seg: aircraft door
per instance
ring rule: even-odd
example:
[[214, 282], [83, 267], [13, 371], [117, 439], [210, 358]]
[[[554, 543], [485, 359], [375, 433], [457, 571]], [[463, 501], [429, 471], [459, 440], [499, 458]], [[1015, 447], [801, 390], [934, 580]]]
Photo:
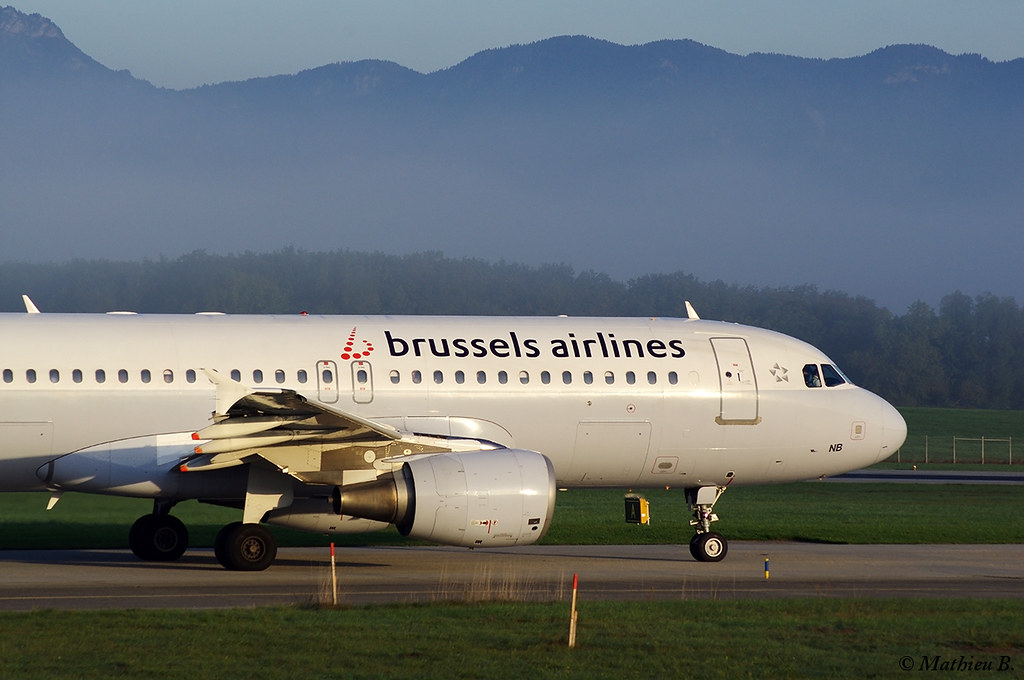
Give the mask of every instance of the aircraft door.
[[324, 360], [317, 363], [318, 399], [324, 403], [335, 403], [338, 399], [338, 389], [337, 368], [336, 363], [332, 360]]
[[360, 360], [351, 362], [353, 395], [353, 399], [356, 403], [365, 404], [371, 403], [373, 399], [373, 383], [371, 366], [369, 362]]
[[726, 338], [710, 338], [718, 368], [721, 390], [720, 413], [716, 420], [719, 424], [756, 424], [760, 421], [758, 413], [758, 390], [752, 364], [749, 348], [744, 338]]

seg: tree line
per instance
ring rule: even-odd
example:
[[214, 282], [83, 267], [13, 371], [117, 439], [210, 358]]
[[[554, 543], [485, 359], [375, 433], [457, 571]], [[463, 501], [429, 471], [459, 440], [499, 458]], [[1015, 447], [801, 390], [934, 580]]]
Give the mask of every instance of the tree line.
[[685, 300], [693, 302], [702, 317], [765, 327], [798, 337], [824, 350], [853, 381], [900, 405], [1024, 410], [1024, 361], [1018, 361], [1016, 348], [1024, 345], [1024, 310], [1012, 299], [986, 294], [973, 297], [957, 292], [944, 296], [937, 309], [918, 301], [899, 316], [866, 298], [809, 286], [770, 288], [701, 281], [686, 273], [653, 274], [622, 282], [592, 271], [576, 272], [568, 265], [527, 266], [510, 262], [447, 258], [436, 251], [402, 256], [347, 251], [313, 252], [291, 248], [271, 253], [213, 254], [197, 251], [177, 258], [131, 262], [80, 260], [62, 263], [7, 263], [0, 266], [0, 311], [23, 311], [20, 294], [27, 293], [44, 312], [97, 312], [128, 310], [143, 313], [190, 313], [215, 310], [231, 313], [415, 314], [685, 316]]

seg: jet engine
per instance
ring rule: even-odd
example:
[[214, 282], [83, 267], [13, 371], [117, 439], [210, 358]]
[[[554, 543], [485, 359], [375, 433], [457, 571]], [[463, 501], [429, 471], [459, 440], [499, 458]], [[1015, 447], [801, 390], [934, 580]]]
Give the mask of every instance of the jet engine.
[[532, 544], [546, 533], [553, 513], [556, 488], [553, 466], [546, 456], [531, 451], [500, 448], [500, 450], [432, 454], [407, 458], [398, 469], [384, 474], [372, 481], [336, 487], [333, 494], [334, 510], [337, 514], [395, 524], [403, 536], [444, 544], [471, 547], [495, 547]]

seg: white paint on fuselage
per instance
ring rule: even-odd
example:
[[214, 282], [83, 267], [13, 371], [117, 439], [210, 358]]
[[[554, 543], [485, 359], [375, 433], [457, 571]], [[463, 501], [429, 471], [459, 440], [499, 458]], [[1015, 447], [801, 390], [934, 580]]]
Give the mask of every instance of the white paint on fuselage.
[[[327, 407], [373, 420], [431, 422], [458, 416], [457, 437], [477, 423], [504, 446], [540, 451], [551, 459], [560, 486], [688, 486], [768, 483], [810, 478], [859, 468], [895, 453], [905, 437], [905, 422], [886, 401], [852, 384], [809, 389], [802, 380], [801, 366], [833, 362], [813, 346], [777, 333], [739, 325], [701, 320], [503, 317], [276, 316], [211, 316], [0, 314], [0, 434], [0, 491], [44, 489], [36, 470], [56, 457], [107, 442], [150, 435], [191, 432], [209, 425], [216, 391], [201, 369], [213, 369], [254, 389], [288, 388]], [[716, 423], [731, 392], [723, 390], [711, 338], [745, 338], [756, 381], [757, 421]], [[321, 361], [330, 362], [333, 384], [322, 381]], [[98, 368], [106, 375], [102, 385], [95, 380]]]

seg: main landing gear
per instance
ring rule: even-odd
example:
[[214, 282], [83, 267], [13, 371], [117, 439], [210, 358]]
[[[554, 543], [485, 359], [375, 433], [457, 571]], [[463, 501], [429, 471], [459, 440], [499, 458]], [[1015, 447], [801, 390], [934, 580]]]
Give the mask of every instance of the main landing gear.
[[[179, 519], [169, 514], [172, 504], [158, 502], [154, 503], [154, 512], [139, 518], [132, 526], [129, 532], [129, 544], [133, 553], [143, 561], [168, 562], [179, 559], [188, 548], [189, 538], [187, 529]], [[246, 524], [235, 522], [224, 527], [216, 537], [214, 551], [218, 562], [228, 570], [239, 571], [260, 571], [269, 567], [276, 557], [277, 551], [276, 541], [271, 532], [259, 524]]]
[[214, 551], [219, 563], [227, 569], [234, 571], [261, 571], [267, 569], [276, 557], [277, 551], [276, 541], [270, 531], [259, 524], [247, 524], [240, 522], [235, 522], [224, 527], [218, 534], [215, 540]]
[[153, 514], [142, 516], [133, 524], [129, 532], [129, 544], [132, 551], [136, 556], [145, 561], [154, 561], [167, 562], [176, 560], [182, 556], [188, 547], [188, 531], [182, 522], [168, 513], [173, 505], [156, 501]]
[[690, 525], [695, 527], [696, 533], [690, 542], [689, 548], [694, 559], [700, 562], [719, 562], [726, 556], [728, 548], [727, 540], [720, 534], [710, 530], [710, 523], [719, 519], [712, 511], [713, 507], [724, 492], [726, 487], [716, 486], [707, 486], [695, 488], [686, 489], [686, 498], [694, 514], [694, 519], [690, 520]]

